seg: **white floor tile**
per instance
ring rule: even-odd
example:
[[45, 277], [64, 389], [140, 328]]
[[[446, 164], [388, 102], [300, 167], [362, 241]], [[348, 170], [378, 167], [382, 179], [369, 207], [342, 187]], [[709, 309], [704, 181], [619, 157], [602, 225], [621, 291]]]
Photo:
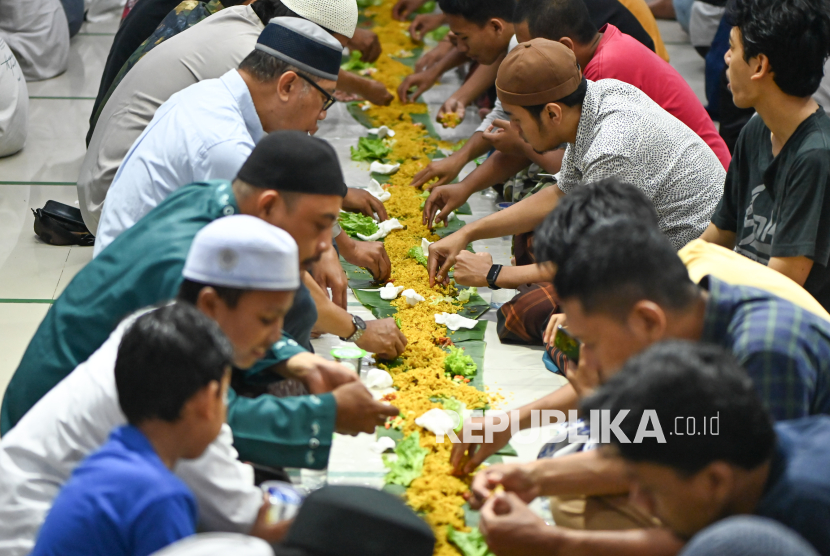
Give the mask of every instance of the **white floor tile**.
[[72, 47], [70, 52], [68, 69], [65, 73], [53, 79], [36, 82], [31, 82], [27, 84], [30, 97], [46, 96], [55, 97], [84, 97], [94, 99], [97, 95], [100, 79], [113, 39], [113, 35], [78, 35], [72, 39]]
[[0, 359], [0, 399], [18, 365], [29, 342], [51, 305], [45, 304], [22, 303], [20, 304], [0, 303], [0, 351], [3, 355]]

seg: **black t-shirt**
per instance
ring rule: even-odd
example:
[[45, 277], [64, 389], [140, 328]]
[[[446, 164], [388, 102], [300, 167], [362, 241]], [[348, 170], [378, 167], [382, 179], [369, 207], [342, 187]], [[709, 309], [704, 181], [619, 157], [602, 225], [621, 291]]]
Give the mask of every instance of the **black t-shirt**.
[[610, 23], [616, 27], [622, 32], [634, 38], [652, 51], [656, 50], [652, 39], [642, 26], [634, 15], [617, 0], [584, 0], [594, 24], [599, 29], [605, 25]]
[[116, 34], [104, 68], [97, 96], [90, 117], [90, 128], [85, 141], [88, 145], [93, 133], [92, 119], [118, 73], [126, 61], [135, 51], [155, 30], [167, 14], [177, 6], [181, 0], [139, 0], [122, 23]]
[[736, 232], [736, 251], [765, 265], [773, 257], [807, 256], [814, 264], [803, 287], [826, 308], [830, 310], [830, 270], [827, 263], [830, 258], [830, 119], [821, 108], [801, 123], [777, 156], [773, 158], [770, 131], [759, 116], [753, 117], [740, 134], [727, 175], [722, 198], [711, 220], [720, 229]]

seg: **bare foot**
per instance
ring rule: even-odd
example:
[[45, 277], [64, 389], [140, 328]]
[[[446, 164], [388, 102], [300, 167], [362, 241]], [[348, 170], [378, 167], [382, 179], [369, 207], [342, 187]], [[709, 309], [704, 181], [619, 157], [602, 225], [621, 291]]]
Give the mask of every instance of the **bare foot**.
[[657, 0], [648, 4], [655, 18], [660, 19], [672, 20], [676, 19], [676, 16], [672, 0]]

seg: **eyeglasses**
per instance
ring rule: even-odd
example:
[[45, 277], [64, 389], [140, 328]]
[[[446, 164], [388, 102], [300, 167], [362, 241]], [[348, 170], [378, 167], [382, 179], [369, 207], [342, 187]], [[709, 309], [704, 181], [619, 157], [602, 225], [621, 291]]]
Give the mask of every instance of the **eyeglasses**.
[[324, 96], [325, 100], [321, 111], [326, 111], [337, 101], [334, 97], [321, 87], [310, 78], [301, 73], [296, 74], [303, 79], [311, 85], [316, 89]]

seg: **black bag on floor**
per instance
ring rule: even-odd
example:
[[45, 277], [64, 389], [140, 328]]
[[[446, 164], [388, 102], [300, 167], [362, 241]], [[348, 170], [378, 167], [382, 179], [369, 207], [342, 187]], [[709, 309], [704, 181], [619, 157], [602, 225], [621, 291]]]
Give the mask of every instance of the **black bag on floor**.
[[34, 216], [34, 231], [42, 240], [51, 245], [65, 246], [69, 245], [92, 246], [95, 239], [84, 223], [79, 209], [50, 199], [42, 209], [32, 209]]

